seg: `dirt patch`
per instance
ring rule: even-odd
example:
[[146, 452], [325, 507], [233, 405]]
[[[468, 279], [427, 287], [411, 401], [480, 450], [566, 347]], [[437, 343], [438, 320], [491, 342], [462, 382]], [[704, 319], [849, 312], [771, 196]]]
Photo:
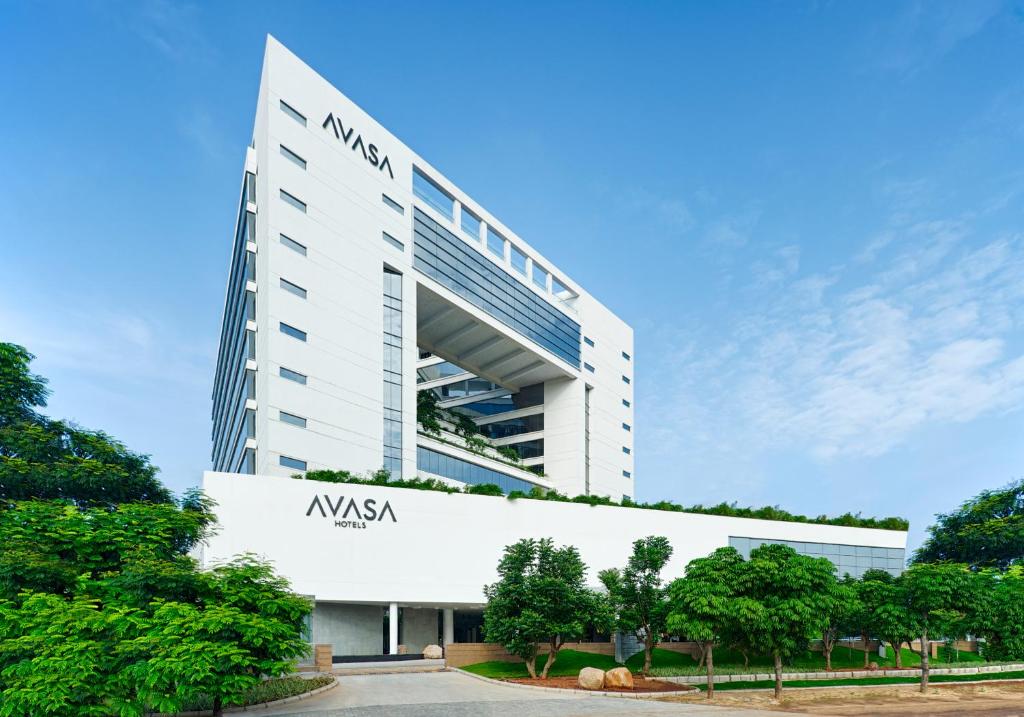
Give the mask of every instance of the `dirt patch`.
[[[607, 688], [601, 691], [607, 692], [650, 693], [680, 691], [692, 689], [682, 685], [634, 676], [634, 688]], [[579, 689], [577, 678], [570, 676], [563, 677], [550, 677], [546, 680], [525, 678], [507, 679], [506, 682], [559, 689]]]
[[928, 695], [919, 694], [917, 685], [839, 688], [802, 689], [796, 688], [784, 689], [782, 701], [776, 702], [770, 692], [750, 691], [718, 691], [713, 701], [706, 701], [703, 694], [668, 697], [664, 701], [694, 702], [739, 708], [769, 710], [808, 714], [846, 716], [871, 714], [883, 717], [901, 715], [980, 715], [984, 717], [1024, 717], [1024, 682], [1007, 682], [966, 685], [933, 684]]

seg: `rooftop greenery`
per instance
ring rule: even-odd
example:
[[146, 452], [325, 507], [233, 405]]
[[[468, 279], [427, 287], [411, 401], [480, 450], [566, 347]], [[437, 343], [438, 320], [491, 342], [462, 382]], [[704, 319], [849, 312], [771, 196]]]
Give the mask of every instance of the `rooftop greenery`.
[[[536, 486], [531, 492], [513, 491], [506, 496], [511, 500], [524, 499], [579, 503], [583, 504], [691, 513], [720, 516], [891, 530], [906, 531], [910, 525], [906, 519], [898, 517], [874, 518], [848, 513], [833, 517], [823, 515], [811, 517], [791, 513], [776, 506], [768, 506], [757, 508], [739, 507], [734, 503], [722, 503], [712, 506], [696, 505], [687, 507], [667, 501], [640, 503], [625, 498], [620, 502], [605, 496], [583, 495], [569, 497], [552, 490], [547, 491]], [[461, 489], [432, 478], [392, 479], [387, 471], [379, 470], [365, 476], [360, 476], [344, 470], [316, 470], [304, 474], [295, 474], [293, 478], [335, 483], [350, 483], [435, 491], [450, 493], [464, 493], [482, 495], [503, 496], [501, 489], [495, 484], [469, 485]]]

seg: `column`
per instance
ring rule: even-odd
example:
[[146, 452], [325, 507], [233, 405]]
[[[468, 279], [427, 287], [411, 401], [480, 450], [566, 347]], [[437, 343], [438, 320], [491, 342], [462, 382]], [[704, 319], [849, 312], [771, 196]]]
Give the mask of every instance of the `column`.
[[449, 608], [445, 608], [443, 611], [443, 647], [446, 647], [450, 644], [454, 643], [454, 618], [453, 609]]
[[389, 608], [389, 654], [394, 655], [398, 654], [399, 636], [399, 611], [397, 602], [391, 602]]

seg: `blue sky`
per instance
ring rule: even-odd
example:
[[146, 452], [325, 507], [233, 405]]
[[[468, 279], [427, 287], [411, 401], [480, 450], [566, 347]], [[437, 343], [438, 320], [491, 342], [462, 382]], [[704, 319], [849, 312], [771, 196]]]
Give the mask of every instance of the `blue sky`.
[[640, 499], [779, 505], [797, 512], [908, 516], [914, 545], [933, 515], [984, 489], [1024, 476], [1024, 2], [751, 3], [366, 3], [240, 3], [0, 3], [0, 93], [6, 108], [0, 117], [0, 338], [27, 344], [55, 391], [50, 412], [112, 433], [152, 457], [173, 489], [194, 485], [208, 463], [209, 393], [243, 151], [250, 135], [265, 33], [273, 34], [636, 328], [637, 488]]

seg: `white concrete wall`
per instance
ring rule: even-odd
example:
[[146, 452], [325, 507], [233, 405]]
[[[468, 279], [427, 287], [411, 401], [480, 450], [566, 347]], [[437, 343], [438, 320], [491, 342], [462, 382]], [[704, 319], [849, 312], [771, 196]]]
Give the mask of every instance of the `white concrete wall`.
[[[504, 547], [524, 537], [552, 537], [557, 543], [575, 545], [588, 565], [590, 582], [596, 586], [598, 570], [625, 565], [635, 539], [651, 535], [665, 535], [675, 551], [663, 575], [667, 580], [681, 575], [687, 562], [728, 544], [730, 536], [895, 548], [905, 548], [906, 532], [782, 522], [551, 502], [354, 485], [329, 484], [266, 476], [246, 476], [207, 472], [202, 487], [216, 502], [220, 527], [202, 551], [207, 566], [248, 550], [269, 559], [299, 593], [315, 596], [319, 600], [372, 603], [396, 602], [414, 606], [469, 606], [483, 604], [483, 586], [496, 580], [496, 567]], [[359, 507], [368, 499], [375, 500], [378, 513], [387, 501], [397, 520], [365, 521], [365, 527], [336, 527], [346, 507], [339, 509], [337, 518], [306, 513], [317, 496], [327, 510], [325, 495], [337, 506], [339, 498], [354, 499]]]

